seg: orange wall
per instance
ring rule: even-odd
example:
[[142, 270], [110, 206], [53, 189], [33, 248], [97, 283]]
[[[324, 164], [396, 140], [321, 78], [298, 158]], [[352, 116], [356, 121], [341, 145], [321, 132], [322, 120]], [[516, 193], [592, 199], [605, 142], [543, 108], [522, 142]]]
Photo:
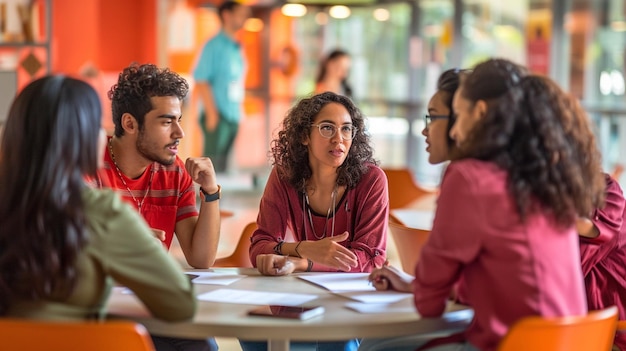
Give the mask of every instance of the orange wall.
[[109, 20], [100, 22], [99, 31], [99, 60], [100, 68], [105, 71], [118, 71], [127, 66], [134, 61], [141, 63], [149, 62], [156, 63], [156, 17], [156, 0], [101, 0], [100, 5], [101, 17]]
[[156, 62], [157, 55], [156, 50], [157, 41], [156, 34], [156, 0], [99, 0], [87, 1], [65, 0], [53, 0], [52, 5], [53, 26], [52, 31], [52, 71], [62, 73], [77, 74], [83, 65], [90, 62], [97, 68], [104, 71], [119, 71], [134, 61], [141, 62]]
[[58, 0], [52, 1], [52, 27], [51, 46], [52, 72], [68, 73], [76, 74], [82, 65], [91, 60], [95, 65], [97, 62], [98, 33], [97, 28], [99, 19], [98, 14], [98, 1]]

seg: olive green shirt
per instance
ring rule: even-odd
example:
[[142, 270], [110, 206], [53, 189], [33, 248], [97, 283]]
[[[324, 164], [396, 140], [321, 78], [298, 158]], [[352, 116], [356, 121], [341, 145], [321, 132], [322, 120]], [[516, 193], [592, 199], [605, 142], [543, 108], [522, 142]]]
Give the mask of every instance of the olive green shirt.
[[179, 265], [166, 251], [153, 235], [151, 230], [140, 215], [129, 205], [123, 202], [118, 195], [109, 190], [86, 188], [83, 195], [90, 232], [88, 242], [78, 259], [78, 268], [80, 277], [71, 297], [64, 299], [51, 299], [44, 301], [14, 301], [9, 308], [8, 316], [37, 319], [76, 320], [94, 318], [101, 318], [106, 314], [105, 307], [113, 285], [113, 280], [120, 284], [129, 288], [145, 305], [154, 317], [169, 321], [191, 319], [195, 313], [196, 305], [192, 284]]

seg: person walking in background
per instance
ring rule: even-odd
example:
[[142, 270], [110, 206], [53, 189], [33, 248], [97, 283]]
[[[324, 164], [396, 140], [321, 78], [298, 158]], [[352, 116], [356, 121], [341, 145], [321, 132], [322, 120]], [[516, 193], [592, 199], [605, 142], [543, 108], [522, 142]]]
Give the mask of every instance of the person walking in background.
[[336, 49], [329, 53], [326, 58], [321, 61], [316, 81], [315, 94], [322, 93], [328, 91], [332, 92], [352, 98], [353, 91], [347, 80], [351, 65], [351, 57], [347, 52], [339, 49]]
[[192, 284], [177, 264], [154, 238], [151, 231], [139, 214], [113, 191], [88, 187], [86, 179], [95, 177], [97, 168], [102, 166], [106, 140], [105, 132], [101, 127], [101, 103], [96, 91], [86, 82], [61, 76], [48, 76], [34, 81], [24, 88], [14, 101], [9, 113], [0, 148], [0, 234], [0, 316], [36, 319], [71, 320], [103, 319], [113, 280], [129, 288], [146, 306], [154, 317], [168, 321], [180, 321], [192, 318], [197, 310]]
[[211, 158], [217, 172], [226, 172], [228, 159], [238, 131], [240, 121], [242, 117], [242, 103], [244, 96], [244, 85], [246, 66], [241, 46], [235, 39], [236, 34], [243, 26], [250, 13], [250, 8], [235, 1], [227, 0], [218, 7], [218, 13], [222, 27], [219, 33], [207, 42], [204, 46], [193, 70], [193, 77], [195, 81], [195, 94], [202, 106], [199, 116], [200, 125], [203, 132], [204, 142], [203, 156]]

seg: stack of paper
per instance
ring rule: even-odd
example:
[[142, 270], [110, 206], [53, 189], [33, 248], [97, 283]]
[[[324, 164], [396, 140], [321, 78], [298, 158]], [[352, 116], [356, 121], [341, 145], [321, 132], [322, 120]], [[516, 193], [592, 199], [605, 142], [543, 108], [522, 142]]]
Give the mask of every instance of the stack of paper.
[[299, 278], [320, 286], [334, 293], [362, 303], [375, 304], [382, 304], [386, 305], [403, 300], [412, 296], [412, 293], [405, 293], [394, 291], [377, 291], [371, 284], [368, 279], [369, 273], [316, 273], [312, 274], [302, 275]]

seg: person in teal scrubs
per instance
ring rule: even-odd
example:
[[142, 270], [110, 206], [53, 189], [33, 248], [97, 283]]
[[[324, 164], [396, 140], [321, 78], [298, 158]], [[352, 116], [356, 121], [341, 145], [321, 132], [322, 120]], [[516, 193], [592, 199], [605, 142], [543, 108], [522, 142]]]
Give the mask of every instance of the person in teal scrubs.
[[250, 16], [250, 8], [235, 1], [227, 0], [219, 6], [218, 13], [222, 26], [222, 30], [205, 44], [193, 72], [197, 95], [202, 106], [199, 118], [204, 137], [204, 144], [203, 155], [211, 158], [216, 172], [224, 172], [227, 168], [227, 161], [239, 128], [244, 94], [244, 82], [246, 70], [246, 65], [241, 46], [235, 39], [236, 33], [242, 28], [245, 21]]

